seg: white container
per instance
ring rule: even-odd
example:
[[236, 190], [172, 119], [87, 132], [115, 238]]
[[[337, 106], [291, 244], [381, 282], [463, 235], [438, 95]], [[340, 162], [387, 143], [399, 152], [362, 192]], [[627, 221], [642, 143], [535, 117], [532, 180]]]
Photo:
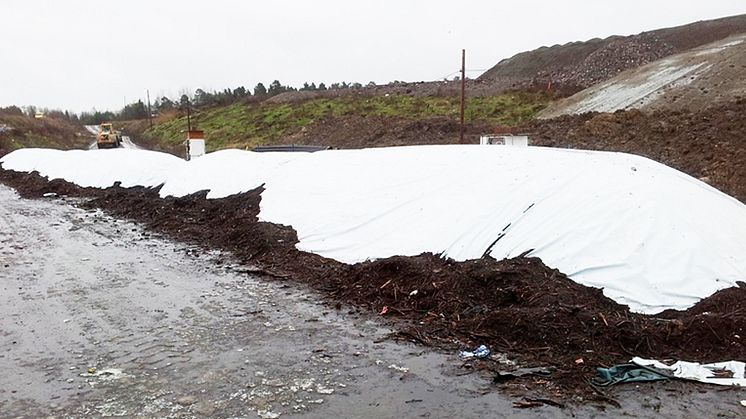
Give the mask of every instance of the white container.
[[205, 139], [188, 139], [189, 159], [191, 159], [196, 157], [200, 157], [205, 155]]
[[480, 137], [480, 145], [504, 145], [522, 147], [526, 147], [529, 145], [528, 136], [526, 135], [484, 135]]

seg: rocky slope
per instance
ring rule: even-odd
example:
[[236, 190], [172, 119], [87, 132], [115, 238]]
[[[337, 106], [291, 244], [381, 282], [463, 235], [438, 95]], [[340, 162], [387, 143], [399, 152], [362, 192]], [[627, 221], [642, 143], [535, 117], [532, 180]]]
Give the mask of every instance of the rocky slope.
[[681, 26], [651, 31], [624, 37], [618, 36], [540, 48], [535, 50], [521, 53], [500, 62], [479, 77], [481, 81], [524, 87], [536, 84], [545, 84], [551, 80], [554, 85], [567, 90], [580, 90], [608, 79], [626, 70], [638, 67], [665, 57], [723, 39], [734, 34], [746, 32], [746, 14], [713, 20], [703, 21]]
[[540, 117], [547, 118], [573, 113], [577, 114], [587, 112], [612, 112], [622, 109], [667, 110], [698, 109], [730, 102], [746, 95], [746, 34], [741, 34], [656, 61], [635, 69], [628, 70], [608, 80], [555, 103], [541, 113]]

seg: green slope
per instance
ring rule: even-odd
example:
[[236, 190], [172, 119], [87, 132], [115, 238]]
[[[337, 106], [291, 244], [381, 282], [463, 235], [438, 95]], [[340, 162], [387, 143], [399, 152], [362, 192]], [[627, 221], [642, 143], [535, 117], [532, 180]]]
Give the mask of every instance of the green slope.
[[[415, 97], [408, 95], [390, 95], [386, 96], [350, 96], [334, 98], [321, 98], [295, 103], [266, 103], [250, 104], [240, 103], [203, 110], [192, 115], [192, 125], [205, 132], [208, 150], [251, 147], [258, 145], [283, 143], [283, 137], [312, 124], [322, 118], [334, 117], [343, 121], [345, 116], [374, 116], [383, 118], [421, 120], [438, 117], [447, 117], [457, 120], [459, 115], [459, 99], [455, 97]], [[530, 119], [550, 101], [549, 97], [539, 94], [516, 93], [487, 97], [468, 98], [465, 113], [467, 121], [483, 121], [495, 125], [518, 125]], [[187, 126], [186, 117], [182, 116], [156, 125], [144, 132], [143, 136], [148, 142], [159, 144], [162, 149], [176, 149], [185, 137], [183, 132]]]

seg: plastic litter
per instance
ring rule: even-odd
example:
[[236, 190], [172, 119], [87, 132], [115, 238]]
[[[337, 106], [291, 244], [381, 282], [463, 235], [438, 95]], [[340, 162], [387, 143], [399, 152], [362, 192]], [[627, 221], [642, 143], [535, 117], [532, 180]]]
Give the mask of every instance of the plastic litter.
[[383, 315], [387, 314], [389, 310], [388, 306], [384, 306], [379, 313], [379, 315]]
[[628, 363], [613, 366], [609, 368], [596, 368], [596, 376], [591, 379], [591, 383], [598, 386], [607, 386], [624, 383], [637, 382], [647, 382], [667, 380], [670, 378], [670, 374], [664, 372], [653, 368], [640, 366], [636, 364]]
[[481, 345], [472, 351], [463, 351], [459, 352], [459, 357], [463, 359], [477, 358], [481, 359], [489, 357], [491, 353], [490, 349], [485, 345]]
[[634, 364], [648, 368], [652, 368], [669, 374], [676, 378], [695, 381], [712, 384], [730, 386], [746, 386], [746, 375], [745, 373], [746, 363], [738, 361], [730, 361], [705, 364], [701, 364], [693, 362], [678, 361], [671, 365], [668, 365], [656, 360], [651, 360], [635, 357], [630, 361]]

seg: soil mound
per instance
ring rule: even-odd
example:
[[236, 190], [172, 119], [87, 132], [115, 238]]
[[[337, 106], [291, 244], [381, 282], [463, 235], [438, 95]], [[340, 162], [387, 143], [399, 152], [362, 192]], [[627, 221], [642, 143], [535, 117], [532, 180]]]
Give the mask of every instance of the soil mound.
[[642, 155], [673, 167], [706, 182], [741, 201], [746, 203], [746, 167], [741, 163], [746, 157], [746, 121], [743, 117], [746, 113], [746, 100], [742, 99], [730, 103], [701, 110], [687, 111], [656, 111], [649, 113], [633, 110], [610, 113], [589, 113], [581, 115], [568, 115], [548, 120], [538, 120], [525, 127], [526, 131], [533, 133], [531, 140], [534, 145], [624, 152]]
[[[452, 118], [438, 117], [416, 120], [404, 118], [352, 115], [326, 117], [285, 138], [288, 143], [330, 146], [337, 148], [359, 148], [429, 144], [452, 144], [458, 142], [460, 127], [459, 122]], [[482, 121], [477, 121], [465, 124], [465, 141], [472, 143], [478, 143], [480, 135], [491, 131], [492, 127], [489, 123]]]
[[662, 29], [625, 37], [615, 36], [604, 39], [598, 39], [540, 48], [535, 50], [521, 53], [502, 61], [479, 77], [482, 81], [496, 81], [513, 80], [514, 85], [528, 86], [541, 80], [545, 84], [551, 80], [554, 85], [578, 91], [608, 79], [626, 70], [631, 69], [673, 54], [681, 52], [746, 31], [746, 14], [725, 18], [699, 22], [671, 28]]
[[159, 198], [157, 189], [111, 187], [104, 190], [77, 187], [61, 181], [48, 182], [36, 174], [19, 173], [0, 169], [0, 181], [15, 188], [24, 197], [39, 197], [48, 192], [89, 198], [84, 206], [102, 209], [115, 216], [133, 219], [168, 237], [208, 248], [229, 251], [248, 265], [257, 267], [247, 272], [271, 275], [277, 279], [298, 281], [325, 293], [338, 309], [344, 303], [373, 314], [386, 312], [402, 338], [450, 349], [478, 344], [486, 344], [517, 359], [522, 364], [555, 366], [556, 370], [551, 381], [542, 383], [544, 390], [588, 393], [587, 381], [597, 366], [623, 362], [634, 356], [710, 361], [746, 357], [746, 346], [742, 342], [746, 320], [741, 301], [746, 301], [746, 288], [732, 288], [723, 290], [684, 312], [667, 312], [657, 316], [638, 315], [602, 295], [601, 290], [578, 285], [560, 272], [544, 265], [539, 259], [522, 257], [499, 261], [488, 258], [457, 263], [429, 253], [410, 257], [395, 257], [352, 265], [348, 265], [296, 250], [297, 236], [291, 228], [257, 221], [262, 188], [220, 199], [206, 200], [204, 192], [181, 198]]

